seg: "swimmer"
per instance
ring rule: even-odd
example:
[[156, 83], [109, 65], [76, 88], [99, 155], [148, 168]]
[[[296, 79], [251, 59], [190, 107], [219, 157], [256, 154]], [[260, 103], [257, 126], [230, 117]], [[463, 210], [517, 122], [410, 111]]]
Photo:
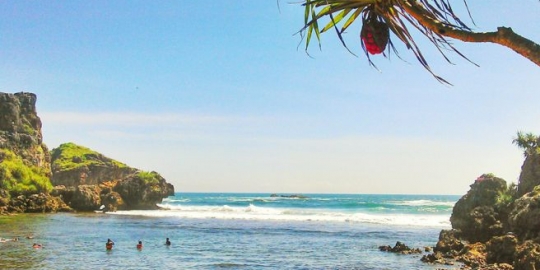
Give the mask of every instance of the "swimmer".
[[108, 239], [106, 243], [106, 249], [108, 250], [112, 250], [113, 245], [114, 247], [114, 242], [110, 239]]
[[136, 247], [138, 248], [136, 249], [140, 249], [138, 250], [142, 249], [143, 245], [142, 246], [142, 241], [139, 241]]
[[34, 243], [32, 247], [36, 249], [42, 248], [42, 245], [37, 243]]
[[11, 241], [16, 242], [18, 241], [18, 237], [16, 237], [11, 239], [1, 238], [0, 239], [0, 243], [11, 242]]
[[170, 246], [171, 244], [170, 240], [168, 239], [170, 238], [166, 238], [166, 240], [165, 245]]

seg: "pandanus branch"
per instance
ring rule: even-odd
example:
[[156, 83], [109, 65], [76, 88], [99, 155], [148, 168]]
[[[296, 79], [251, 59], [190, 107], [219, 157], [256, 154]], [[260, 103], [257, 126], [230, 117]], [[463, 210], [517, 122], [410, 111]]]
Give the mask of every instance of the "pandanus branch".
[[522, 36], [517, 34], [510, 27], [498, 27], [497, 32], [484, 32], [480, 33], [459, 29], [445, 24], [440, 21], [427, 17], [415, 1], [403, 1], [402, 8], [413, 17], [421, 24], [432, 31], [439, 33], [439, 34], [466, 42], [476, 42], [480, 43], [484, 42], [495, 43], [509, 48], [531, 61], [540, 67], [540, 45]]
[[[392, 50], [397, 53], [392, 41], [386, 37], [386, 28], [390, 30], [416, 57], [426, 70], [442, 83], [449, 83], [434, 73], [428, 64], [409, 29], [412, 26], [428, 39], [448, 62], [451, 62], [445, 53], [450, 50], [473, 63], [446, 39], [451, 38], [469, 42], [487, 42], [496, 43], [510, 48], [540, 66], [540, 45], [513, 32], [511, 28], [499, 27], [497, 32], [477, 33], [472, 31], [454, 12], [449, 2], [445, 0], [304, 0], [305, 11], [304, 26], [300, 31], [302, 37], [306, 39], [306, 52], [310, 44], [313, 32], [321, 47], [320, 35], [330, 29], [335, 29], [338, 37], [345, 48], [350, 51], [345, 42], [342, 35], [358, 18], [362, 18], [361, 43], [370, 64], [374, 66], [369, 55], [381, 53], [385, 56], [384, 52], [387, 42]], [[324, 28], [319, 28], [319, 19], [327, 16], [331, 19]], [[466, 1], [464, 0], [465, 5], [468, 9]], [[341, 29], [336, 25], [341, 24]], [[381, 24], [387, 24], [383, 28]]]

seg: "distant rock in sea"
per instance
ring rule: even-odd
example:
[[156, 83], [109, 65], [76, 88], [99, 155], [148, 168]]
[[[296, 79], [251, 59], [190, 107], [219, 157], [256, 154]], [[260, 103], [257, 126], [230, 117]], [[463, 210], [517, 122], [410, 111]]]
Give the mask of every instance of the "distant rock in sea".
[[271, 193], [270, 197], [276, 197], [289, 198], [293, 198], [306, 199], [309, 197], [299, 194], [284, 195], [272, 194]]

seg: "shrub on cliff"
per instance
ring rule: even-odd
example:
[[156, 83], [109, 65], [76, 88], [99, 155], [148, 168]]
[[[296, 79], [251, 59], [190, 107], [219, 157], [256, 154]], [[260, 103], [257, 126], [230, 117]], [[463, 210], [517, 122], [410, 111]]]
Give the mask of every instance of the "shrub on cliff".
[[136, 173], [136, 177], [140, 178], [145, 184], [152, 185], [158, 184], [160, 180], [159, 180], [161, 176], [155, 172], [152, 172], [140, 171]]
[[52, 190], [52, 186], [50, 180], [47, 176], [47, 172], [45, 172], [41, 169], [35, 166], [25, 164], [25, 163], [21, 158], [11, 151], [6, 149], [0, 149], [0, 188], [8, 191], [11, 196], [26, 195], [43, 192], [48, 193]]
[[88, 167], [92, 165], [100, 165], [121, 168], [126, 167], [126, 165], [115, 160], [104, 157], [103, 155], [86, 147], [80, 146], [70, 142], [71, 143], [65, 143], [56, 148], [51, 151], [51, 157], [53, 161], [52, 167], [52, 171], [56, 172], [76, 169], [82, 167]]

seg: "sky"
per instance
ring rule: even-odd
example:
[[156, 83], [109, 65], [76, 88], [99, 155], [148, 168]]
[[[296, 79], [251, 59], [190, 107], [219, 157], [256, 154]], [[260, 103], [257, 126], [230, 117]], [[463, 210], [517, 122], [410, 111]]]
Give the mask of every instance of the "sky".
[[[304, 10], [298, 1], [253, 0], [143, 1], [134, 0], [50, 1], [0, 1], [0, 92], [14, 93], [23, 91], [37, 94], [37, 111], [42, 121], [44, 142], [51, 150], [68, 141], [85, 146], [139, 169], [158, 172], [180, 192], [336, 193], [385, 194], [464, 194], [477, 177], [490, 172], [510, 182], [517, 182], [524, 153], [511, 143], [518, 130], [540, 134], [540, 67], [511, 50], [496, 44], [452, 42], [455, 47], [478, 65], [474, 65], [455, 54], [448, 53], [451, 63], [446, 62], [429, 42], [417, 35], [417, 42], [434, 72], [451, 82], [453, 86], [441, 84], [425, 71], [413, 55], [391, 35], [402, 59], [393, 54], [388, 58], [372, 56], [377, 69], [370, 66], [360, 46], [360, 22], [353, 24], [343, 36], [354, 56], [342, 47], [334, 32], [322, 33], [320, 49], [314, 40], [306, 55], [299, 31], [303, 25]], [[451, 1], [459, 16], [477, 32], [495, 31], [498, 26], [506, 26], [536, 42], [540, 42], [540, 3], [535, 0], [522, 0], [518, 6], [511, 1], [483, 1], [467, 1], [475, 24], [470, 21], [461, 1]]]

